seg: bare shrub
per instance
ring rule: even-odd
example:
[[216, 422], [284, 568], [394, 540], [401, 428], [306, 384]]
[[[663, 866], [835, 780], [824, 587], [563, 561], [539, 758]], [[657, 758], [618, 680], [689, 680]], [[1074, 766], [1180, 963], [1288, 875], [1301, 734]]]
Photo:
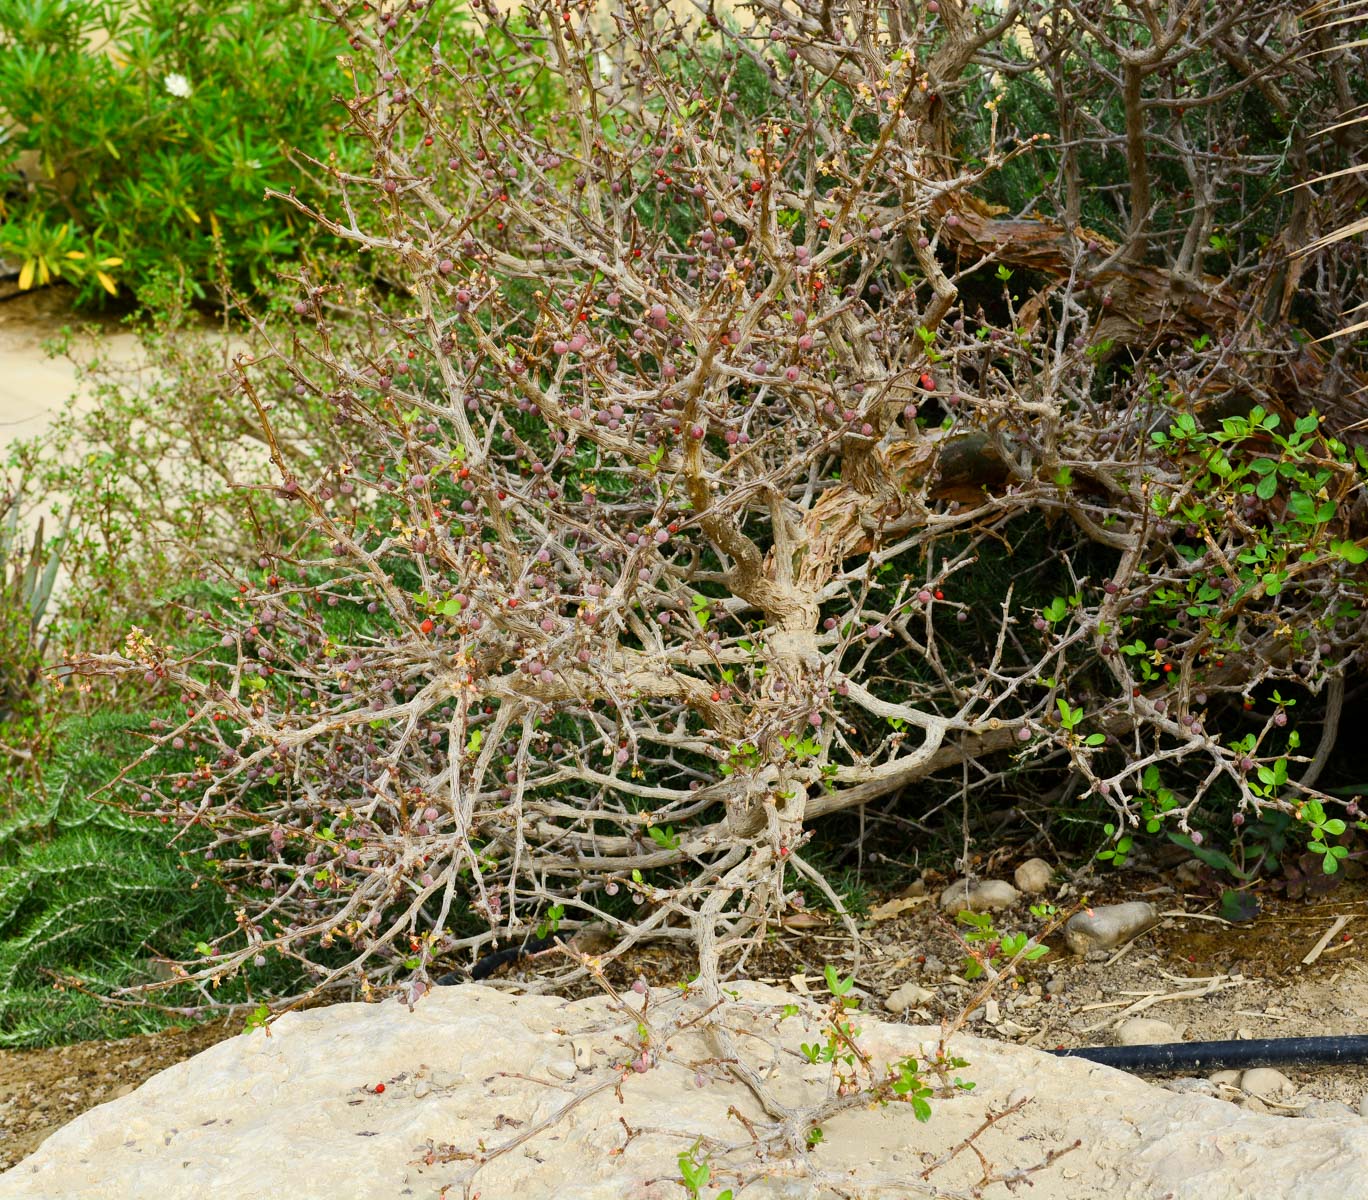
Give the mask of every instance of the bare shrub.
[[[382, 285], [373, 297], [306, 271], [297, 278], [299, 338], [263, 322], [255, 361], [238, 358], [233, 379], [273, 448], [276, 496], [297, 502], [301, 537], [260, 568], [221, 564], [224, 601], [197, 614], [218, 647], [189, 657], [134, 631], [121, 654], [86, 656], [82, 671], [141, 674], [182, 694], [186, 718], [159, 735], [201, 747], [202, 767], [124, 802], [215, 836], [208, 853], [244, 908], [193, 974], [201, 981], [246, 967], [268, 948], [299, 959], [333, 988], [359, 968], [370, 985], [425, 978], [434, 957], [533, 928], [607, 926], [620, 949], [644, 938], [694, 939], [711, 989], [803, 887], [826, 887], [803, 851], [817, 818], [900, 794], [912, 816], [1046, 765], [1112, 807], [1117, 838], [1144, 819], [1187, 832], [1203, 804], [1326, 815], [1316, 784], [1338, 709], [1311, 757], [1288, 720], [1293, 699], [1337, 690], [1364, 636], [1358, 531], [1364, 459], [1317, 418], [1362, 363], [1319, 355], [1283, 321], [1288, 249], [1263, 255], [1259, 223], [1228, 224], [1231, 205], [1258, 188], [1267, 226], [1297, 215], [1276, 193], [1284, 162], [1234, 160], [1214, 145], [1247, 97], [1266, 97], [1300, 35], [1285, 6], [1032, 6], [987, 13], [952, 0], [916, 5], [763, 6], [757, 26], [735, 32], [710, 11], [701, 27], [648, 2], [593, 10], [534, 2], [517, 18], [477, 5], [478, 50], [451, 49], [434, 8], [408, 1], [383, 15], [324, 5], [351, 45], [350, 125], [374, 156], [367, 176], [315, 164], [334, 192], [316, 203], [280, 197], [369, 255]], [[330, 410], [345, 453], [318, 470], [271, 432], [296, 400]], [[976, 196], [1028, 161], [1049, 175], [1021, 212], [1004, 216]], [[1061, 125], [1007, 134], [1005, 96]], [[428, 75], [396, 73], [394, 53], [428, 39]], [[1324, 265], [1325, 313], [1338, 313], [1336, 265]], [[1317, 81], [1277, 79], [1311, 104]], [[1164, 180], [1192, 171], [1188, 200]]]

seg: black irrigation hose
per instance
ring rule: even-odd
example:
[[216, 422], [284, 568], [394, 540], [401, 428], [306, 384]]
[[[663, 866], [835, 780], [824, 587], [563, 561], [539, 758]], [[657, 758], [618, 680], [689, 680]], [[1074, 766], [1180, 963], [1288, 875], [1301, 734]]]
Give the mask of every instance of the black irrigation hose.
[[1175, 1043], [1128, 1046], [1092, 1047], [1049, 1051], [1057, 1056], [1079, 1058], [1123, 1070], [1160, 1072], [1181, 1069], [1196, 1070], [1307, 1065], [1338, 1063], [1368, 1063], [1368, 1036], [1342, 1036]]

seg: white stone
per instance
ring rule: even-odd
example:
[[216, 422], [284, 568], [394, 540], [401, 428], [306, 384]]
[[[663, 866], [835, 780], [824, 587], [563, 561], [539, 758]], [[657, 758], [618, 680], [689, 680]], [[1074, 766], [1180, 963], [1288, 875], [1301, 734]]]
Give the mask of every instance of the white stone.
[[1296, 1115], [1305, 1119], [1327, 1120], [1348, 1118], [1354, 1120], [1358, 1120], [1358, 1114], [1345, 1103], [1334, 1100], [1316, 1100], [1305, 1105]]
[[1177, 1030], [1165, 1021], [1140, 1017], [1136, 1017], [1120, 1022], [1115, 1031], [1115, 1041], [1118, 1046], [1136, 1046], [1174, 1043], [1180, 1040]]
[[[778, 1162], [758, 1165], [749, 1139], [737, 1136], [736, 1112], [763, 1131], [768, 1120], [745, 1086], [716, 1066], [696, 1085], [700, 1064], [717, 1063], [701, 1021], [725, 1021], [746, 1064], [775, 1067], [767, 1085], [798, 1122], [830, 1096], [831, 1065], [809, 1065], [798, 1045], [822, 1041], [822, 1006], [787, 992], [745, 983], [708, 1018], [704, 997], [657, 989], [644, 1017], [613, 1010], [602, 998], [572, 1003], [469, 984], [434, 989], [415, 1004], [347, 1004], [287, 1014], [271, 1028], [229, 1039], [154, 1076], [129, 1095], [81, 1114], [0, 1179], [0, 1200], [200, 1200], [207, 1196], [341, 1200], [401, 1196], [424, 1200], [478, 1193], [492, 1200], [673, 1200], [681, 1193], [677, 1155], [700, 1139], [712, 1148], [714, 1177], [733, 1187], [734, 1171], [746, 1172], [745, 1200], [818, 1200], [831, 1194], [821, 1178]], [[1245, 1200], [1254, 1195], [1300, 1200], [1361, 1196], [1368, 1173], [1368, 1122], [1320, 1120], [1311, 1135], [1298, 1123], [1156, 1088], [1141, 1078], [1088, 1062], [960, 1034], [947, 1047], [970, 1064], [953, 1072], [978, 1086], [952, 1100], [932, 1100], [933, 1119], [922, 1125], [906, 1105], [856, 1105], [825, 1121], [816, 1163], [849, 1194], [871, 1196], [981, 1128], [975, 1145], [997, 1170], [1035, 1166], [1045, 1149], [1081, 1142], [1078, 1148], [1031, 1176], [1031, 1200]], [[934, 1052], [942, 1029], [884, 1022], [860, 1012], [858, 1042], [877, 1068]], [[569, 1083], [531, 1076], [532, 1065], [590, 1044], [594, 1067]], [[963, 1153], [937, 1171], [934, 1182], [948, 1194], [968, 1194], [983, 1174], [978, 1156]], [[646, 1072], [620, 1071], [640, 1041], [639, 1021], [664, 1041]], [[1006, 1119], [987, 1120], [1025, 1093], [1033, 1101]], [[418, 1099], [413, 1081], [432, 1079], [432, 1092]]]
[[1195, 1077], [1178, 1077], [1166, 1081], [1161, 1086], [1166, 1090], [1181, 1094], [1196, 1094], [1213, 1097], [1218, 1093], [1215, 1085], [1206, 1079]]
[[1010, 884], [1002, 880], [991, 880], [973, 881], [962, 879], [950, 885], [942, 892], [939, 902], [941, 909], [946, 912], [956, 912], [965, 910], [977, 912], [994, 911], [1008, 908], [1019, 899], [1020, 893]]
[[1285, 1075], [1273, 1068], [1262, 1067], [1245, 1070], [1241, 1077], [1240, 1086], [1246, 1093], [1264, 1100], [1275, 1099], [1292, 1094], [1295, 1090], [1295, 1085]]
[[1025, 894], [1034, 895], [1044, 894], [1048, 889], [1053, 876], [1053, 868], [1044, 860], [1037, 857], [1028, 860], [1017, 867], [1014, 873], [1014, 881], [1017, 888]]
[[935, 998], [933, 992], [913, 982], [909, 982], [902, 985], [887, 997], [884, 1004], [889, 1012], [900, 1015], [912, 1008], [921, 1007]]
[[586, 1072], [592, 1069], [592, 1044], [583, 1039], [576, 1039], [571, 1042], [574, 1061], [577, 1069], [582, 1072]]
[[1076, 914], [1065, 924], [1065, 939], [1072, 953], [1083, 955], [1093, 950], [1108, 950], [1123, 944], [1154, 925], [1159, 920], [1157, 908], [1146, 902], [1130, 902], [1120, 904], [1094, 907]]
[[546, 1064], [545, 1069], [548, 1074], [557, 1079], [567, 1081], [574, 1078], [577, 1072], [577, 1063], [573, 1056], [554, 1057]]

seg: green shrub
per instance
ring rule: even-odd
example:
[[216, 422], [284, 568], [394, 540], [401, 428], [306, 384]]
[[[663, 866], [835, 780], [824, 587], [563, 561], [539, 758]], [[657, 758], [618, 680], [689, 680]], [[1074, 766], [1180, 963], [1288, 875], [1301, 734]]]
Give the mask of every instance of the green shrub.
[[0, 254], [20, 261], [22, 286], [63, 278], [77, 286], [81, 302], [93, 302], [125, 283], [136, 291], [154, 268], [174, 266], [198, 295], [218, 280], [220, 256], [236, 282], [259, 281], [302, 246], [302, 221], [282, 205], [263, 196], [267, 187], [286, 187], [300, 177], [288, 159], [289, 147], [322, 158], [335, 146], [337, 109], [329, 101], [347, 82], [335, 55], [346, 47], [288, 0], [139, 0], [126, 6], [101, 0], [9, 0], [0, 7], [0, 186], [24, 179], [25, 187], [0, 210]]

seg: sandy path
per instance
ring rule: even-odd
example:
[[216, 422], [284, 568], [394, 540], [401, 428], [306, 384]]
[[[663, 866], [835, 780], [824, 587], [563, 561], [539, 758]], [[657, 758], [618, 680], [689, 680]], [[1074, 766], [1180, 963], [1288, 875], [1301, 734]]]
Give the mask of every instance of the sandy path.
[[63, 289], [45, 289], [7, 296], [0, 291], [0, 461], [14, 442], [40, 436], [72, 395], [88, 402], [90, 390], [78, 382], [76, 363], [67, 357], [52, 358], [44, 351], [44, 343], [60, 336], [66, 325], [76, 331], [71, 347], [78, 362], [90, 360], [92, 337], [78, 330], [84, 325], [95, 325], [104, 335], [103, 353], [120, 362], [132, 362], [137, 356], [137, 338], [109, 318], [74, 316], [70, 311], [70, 294]]

